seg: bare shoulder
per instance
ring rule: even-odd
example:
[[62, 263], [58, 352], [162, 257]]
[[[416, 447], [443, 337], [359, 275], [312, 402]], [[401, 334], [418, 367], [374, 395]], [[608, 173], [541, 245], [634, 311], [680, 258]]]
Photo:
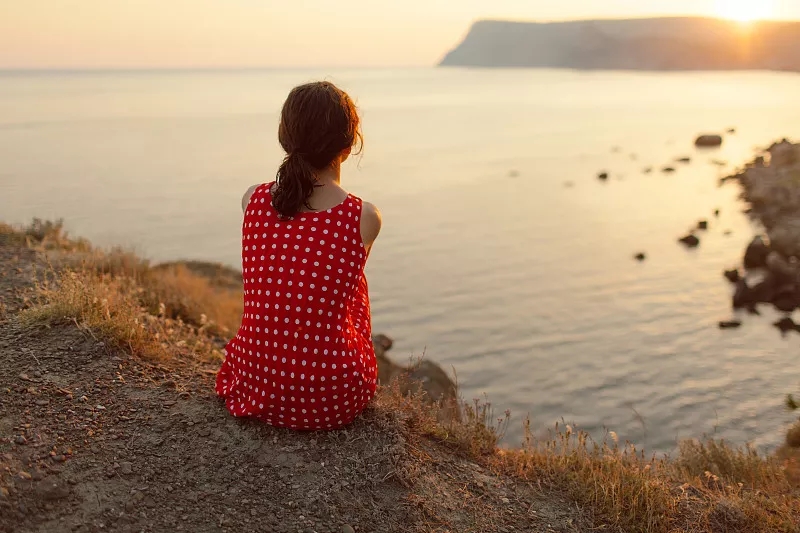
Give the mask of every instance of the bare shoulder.
[[242, 210], [245, 211], [251, 197], [254, 192], [261, 184], [255, 184], [248, 188], [244, 194], [242, 198]]
[[361, 225], [361, 231], [363, 240], [366, 245], [371, 245], [375, 240], [380, 232], [382, 224], [382, 215], [379, 209], [372, 203], [364, 201], [362, 204]]

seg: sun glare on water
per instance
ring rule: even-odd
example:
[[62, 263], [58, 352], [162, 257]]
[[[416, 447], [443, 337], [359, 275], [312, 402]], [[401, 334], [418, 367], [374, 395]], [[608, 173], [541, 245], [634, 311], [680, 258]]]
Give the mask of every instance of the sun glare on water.
[[727, 19], [744, 23], [749, 23], [768, 18], [773, 14], [774, 0], [717, 0], [716, 10], [719, 16]]

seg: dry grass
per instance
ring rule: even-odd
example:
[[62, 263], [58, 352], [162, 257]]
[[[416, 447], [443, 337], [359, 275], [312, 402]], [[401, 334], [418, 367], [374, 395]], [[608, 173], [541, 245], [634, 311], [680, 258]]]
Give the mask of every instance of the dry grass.
[[540, 483], [562, 492], [589, 512], [596, 527], [610, 527], [627, 532], [661, 532], [684, 531], [713, 533], [725, 531], [734, 532], [800, 531], [800, 514], [799, 485], [788, 475], [784, 463], [777, 458], [760, 456], [748, 448], [736, 448], [719, 441], [700, 442], [688, 441], [682, 444], [678, 456], [673, 459], [646, 456], [630, 444], [619, 445], [612, 431], [604, 443], [593, 442], [586, 434], [574, 432], [569, 426], [556, 430], [550, 440], [540, 441], [529, 440], [524, 450], [499, 451], [490, 461], [501, 472]]
[[63, 220], [49, 221], [34, 218], [29, 225], [17, 227], [0, 222], [0, 244], [5, 243], [21, 244], [40, 249], [56, 249], [72, 251], [88, 250], [90, 246], [87, 240], [70, 238], [63, 227]]
[[796, 422], [790, 429], [787, 433], [786, 440], [786, 445], [791, 448], [800, 448], [800, 422]]
[[101, 275], [100, 280], [117, 279], [135, 283], [137, 303], [155, 317], [161, 315], [205, 330], [209, 335], [227, 336], [238, 328], [243, 310], [243, 301], [241, 291], [241, 274], [220, 265], [198, 262], [175, 263], [154, 266], [130, 251], [120, 248], [105, 250], [93, 248], [87, 241], [71, 239], [63, 229], [63, 221], [52, 222], [35, 219], [31, 224], [21, 227], [14, 227], [0, 223], [0, 239], [47, 252], [56, 270], [66, 269], [84, 274], [93, 273]]
[[23, 324], [30, 326], [50, 324], [63, 321], [73, 321], [80, 326], [86, 328], [98, 337], [131, 352], [149, 357], [160, 355], [159, 345], [147, 329], [143, 311], [136, 296], [136, 288], [129, 278], [114, 278], [108, 275], [86, 271], [80, 272], [69, 271], [62, 274], [56, 283], [43, 282], [39, 286], [39, 296], [36, 304], [20, 313], [19, 317]]

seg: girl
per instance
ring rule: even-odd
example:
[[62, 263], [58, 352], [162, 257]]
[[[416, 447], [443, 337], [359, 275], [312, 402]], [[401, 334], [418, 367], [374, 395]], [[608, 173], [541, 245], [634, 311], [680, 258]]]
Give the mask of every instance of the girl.
[[329, 82], [316, 82], [293, 88], [283, 106], [278, 136], [286, 155], [277, 173], [277, 181], [251, 187], [243, 196], [242, 259], [244, 290], [244, 311], [239, 332], [225, 347], [225, 358], [216, 380], [216, 391], [232, 415], [254, 417], [272, 425], [305, 430], [336, 429], [351, 423], [373, 397], [376, 388], [377, 366], [371, 338], [370, 307], [364, 265], [382, 225], [379, 209], [344, 190], [340, 183], [341, 165], [362, 142], [359, 115], [349, 96]]

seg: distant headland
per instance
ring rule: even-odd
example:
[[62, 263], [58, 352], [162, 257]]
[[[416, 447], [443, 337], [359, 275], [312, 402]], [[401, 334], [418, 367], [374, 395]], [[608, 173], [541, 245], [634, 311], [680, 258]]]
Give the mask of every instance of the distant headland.
[[761, 21], [748, 24], [712, 18], [649, 18], [651, 19], [592, 20], [544, 23], [485, 20], [474, 23], [464, 40], [441, 60], [440, 66], [536, 68], [564, 68], [586, 70], [640, 70], [663, 71], [708, 70], [753, 70], [800, 71], [800, 22]]

